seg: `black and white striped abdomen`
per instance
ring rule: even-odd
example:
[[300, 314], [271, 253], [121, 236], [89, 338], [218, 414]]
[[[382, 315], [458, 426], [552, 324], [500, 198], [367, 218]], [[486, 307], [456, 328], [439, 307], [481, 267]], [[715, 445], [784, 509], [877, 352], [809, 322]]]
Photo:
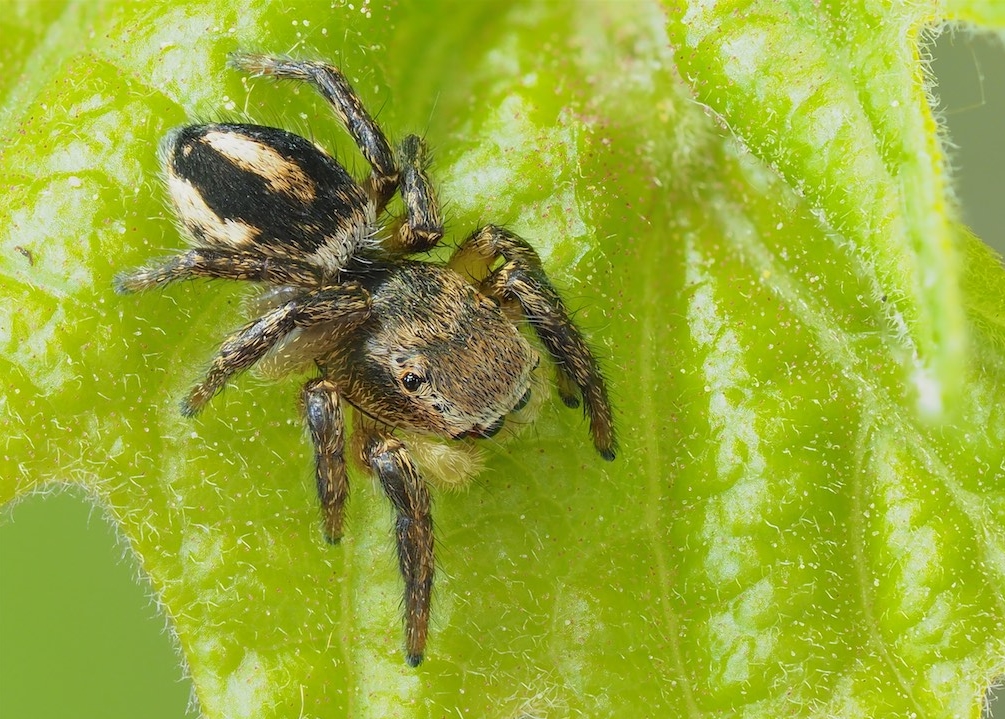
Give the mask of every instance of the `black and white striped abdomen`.
[[246, 124], [209, 124], [179, 128], [166, 135], [161, 147], [169, 192], [182, 224], [197, 245], [300, 260], [333, 272], [343, 267], [361, 244], [375, 242], [375, 209], [364, 190], [338, 162], [304, 138], [280, 129]]

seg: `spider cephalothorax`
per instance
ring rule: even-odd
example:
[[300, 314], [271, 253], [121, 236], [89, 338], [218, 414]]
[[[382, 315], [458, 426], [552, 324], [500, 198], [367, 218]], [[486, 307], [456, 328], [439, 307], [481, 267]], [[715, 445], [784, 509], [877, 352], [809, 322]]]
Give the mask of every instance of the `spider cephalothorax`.
[[[526, 405], [539, 355], [509, 316], [515, 310], [526, 320], [555, 364], [560, 396], [568, 406], [578, 406], [581, 396], [598, 452], [609, 461], [616, 454], [612, 418], [604, 382], [593, 356], [545, 274], [535, 251], [521, 238], [492, 224], [471, 233], [445, 265], [407, 259], [408, 255], [433, 248], [443, 235], [438, 206], [427, 174], [425, 144], [410, 134], [393, 150], [338, 69], [322, 63], [244, 54], [232, 58], [234, 67], [253, 74], [304, 81], [314, 86], [329, 102], [373, 169], [369, 177], [359, 183], [335, 160], [306, 139], [280, 129], [244, 124], [210, 124], [184, 127], [170, 133], [161, 144], [168, 189], [180, 222], [194, 247], [151, 267], [123, 274], [116, 280], [119, 292], [138, 292], [178, 280], [199, 277], [251, 281], [268, 287], [260, 302], [261, 315], [225, 341], [205, 376], [184, 401], [183, 414], [196, 415], [230, 378], [268, 356], [284, 355], [287, 365], [315, 365], [319, 375], [303, 387], [304, 413], [315, 451], [317, 485], [327, 540], [336, 542], [342, 537], [342, 515], [348, 492], [343, 404], [354, 409], [357, 459], [377, 477], [395, 509], [399, 566], [405, 582], [406, 659], [412, 667], [421, 662], [426, 641], [434, 560], [429, 494], [400, 433], [427, 434], [453, 440], [494, 436], [510, 413]], [[406, 213], [391, 223], [384, 218], [386, 205], [397, 191]]]

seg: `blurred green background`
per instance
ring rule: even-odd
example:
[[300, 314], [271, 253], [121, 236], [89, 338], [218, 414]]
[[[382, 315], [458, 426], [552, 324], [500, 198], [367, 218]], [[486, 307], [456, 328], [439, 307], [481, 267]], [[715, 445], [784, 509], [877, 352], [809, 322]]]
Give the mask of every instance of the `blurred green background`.
[[[0, 518], [0, 716], [4, 719], [114, 719], [121, 717], [152, 719], [186, 717], [191, 690], [167, 631], [136, 565], [106, 519], [79, 493], [59, 492], [23, 501]], [[934, 48], [932, 67], [938, 79], [937, 93], [952, 145], [951, 154], [964, 221], [1000, 252], [1005, 252], [1005, 52], [1001, 38], [945, 32]], [[1005, 719], [1005, 701], [999, 701], [996, 716]]]

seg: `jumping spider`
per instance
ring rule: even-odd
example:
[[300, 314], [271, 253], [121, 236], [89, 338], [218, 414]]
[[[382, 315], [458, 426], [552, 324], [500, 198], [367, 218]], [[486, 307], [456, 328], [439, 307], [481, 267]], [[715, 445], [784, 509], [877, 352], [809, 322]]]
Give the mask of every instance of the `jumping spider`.
[[[303, 386], [302, 403], [315, 453], [316, 479], [326, 538], [333, 543], [342, 538], [343, 510], [348, 495], [343, 404], [353, 408], [355, 435], [349, 454], [377, 477], [398, 516], [395, 525], [400, 571], [404, 579], [405, 660], [413, 667], [421, 663], [427, 636], [434, 558], [429, 492], [400, 434], [415, 433], [452, 439], [493, 437], [508, 415], [527, 403], [539, 354], [514, 323], [524, 318], [534, 330], [556, 367], [559, 396], [571, 408], [582, 398], [597, 451], [608, 461], [616, 456], [612, 417], [603, 377], [594, 358], [545, 273], [537, 254], [525, 241], [500, 226], [487, 225], [470, 234], [445, 265], [409, 260], [406, 256], [433, 248], [444, 235], [439, 210], [427, 172], [426, 150], [422, 139], [410, 134], [393, 150], [340, 71], [329, 64], [239, 53], [231, 58], [232, 66], [251, 75], [305, 81], [325, 97], [373, 170], [367, 179], [357, 183], [337, 161], [309, 141], [281, 129], [245, 124], [207, 124], [178, 128], [166, 136], [161, 147], [169, 193], [192, 248], [155, 265], [118, 276], [119, 293], [139, 292], [184, 279], [200, 277], [258, 282], [270, 287], [259, 301], [262, 314], [225, 341], [205, 376], [182, 403], [183, 415], [195, 416], [231, 377], [279, 351], [317, 367], [318, 376]], [[384, 217], [386, 205], [397, 192], [403, 199], [404, 215], [389, 224]]]

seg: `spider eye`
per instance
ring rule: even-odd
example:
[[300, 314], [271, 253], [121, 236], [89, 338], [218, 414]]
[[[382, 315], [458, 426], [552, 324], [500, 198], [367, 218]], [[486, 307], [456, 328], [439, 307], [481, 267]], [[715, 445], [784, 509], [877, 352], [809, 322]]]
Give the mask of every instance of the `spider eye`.
[[410, 392], [414, 392], [418, 390], [425, 381], [422, 377], [412, 372], [407, 372], [401, 379], [401, 383], [406, 390]]

